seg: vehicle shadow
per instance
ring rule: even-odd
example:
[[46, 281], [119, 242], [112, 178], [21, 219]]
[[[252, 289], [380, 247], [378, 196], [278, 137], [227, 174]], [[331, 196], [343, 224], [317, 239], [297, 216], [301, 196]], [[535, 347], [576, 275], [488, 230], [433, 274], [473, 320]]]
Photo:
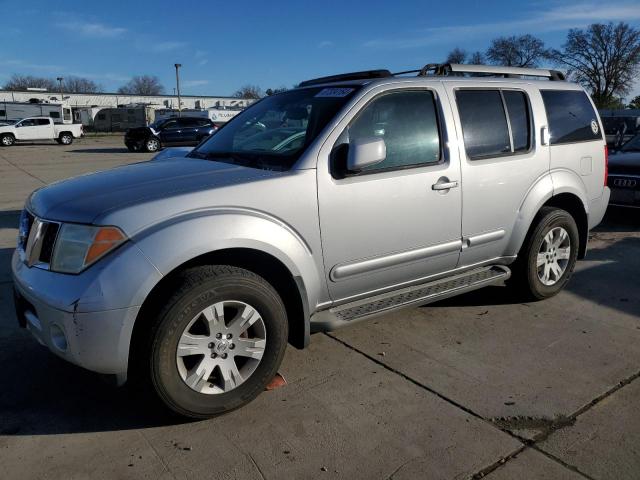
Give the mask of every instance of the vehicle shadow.
[[113, 147], [109, 148], [107, 147], [105, 148], [95, 148], [75, 149], [70, 151], [73, 153], [100, 153], [107, 154], [120, 153], [127, 154], [144, 153], [142, 152], [131, 152], [125, 147]]
[[18, 228], [21, 211], [19, 210], [9, 210], [5, 211], [0, 211], [0, 229], [6, 228], [7, 229]]
[[180, 424], [189, 421], [171, 414], [151, 396], [129, 387], [118, 388], [111, 383], [112, 379], [85, 370], [60, 359], [39, 344], [27, 330], [19, 328], [13, 309], [13, 302], [10, 285], [2, 285], [0, 296], [2, 303], [2, 312], [0, 316], [0, 364], [4, 366], [0, 371], [0, 429], [0, 435], [45, 435], [71, 433], [112, 431]]

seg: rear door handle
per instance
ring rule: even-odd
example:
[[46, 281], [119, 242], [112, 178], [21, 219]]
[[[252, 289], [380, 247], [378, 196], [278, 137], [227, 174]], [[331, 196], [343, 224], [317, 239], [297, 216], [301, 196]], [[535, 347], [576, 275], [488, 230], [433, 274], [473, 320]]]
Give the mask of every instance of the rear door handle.
[[440, 178], [438, 182], [432, 185], [432, 190], [436, 191], [440, 191], [447, 190], [458, 187], [458, 181], [448, 181], [448, 179], [444, 179]]

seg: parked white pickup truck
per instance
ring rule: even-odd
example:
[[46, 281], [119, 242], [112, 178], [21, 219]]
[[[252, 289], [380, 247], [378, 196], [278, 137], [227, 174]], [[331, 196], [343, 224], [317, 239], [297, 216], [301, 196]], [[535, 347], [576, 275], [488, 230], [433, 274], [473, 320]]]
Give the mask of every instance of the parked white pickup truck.
[[5, 146], [11, 146], [17, 141], [30, 141], [50, 139], [55, 140], [60, 144], [65, 145], [70, 145], [74, 139], [84, 135], [82, 124], [56, 124], [50, 117], [29, 117], [18, 121], [13, 124], [0, 126], [0, 145]]

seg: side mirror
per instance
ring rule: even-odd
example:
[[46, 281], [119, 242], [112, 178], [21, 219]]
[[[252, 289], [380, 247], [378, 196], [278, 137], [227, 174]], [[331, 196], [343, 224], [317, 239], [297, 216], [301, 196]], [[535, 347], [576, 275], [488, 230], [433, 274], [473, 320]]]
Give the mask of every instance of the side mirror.
[[349, 143], [347, 162], [347, 169], [352, 172], [359, 172], [365, 168], [380, 163], [386, 159], [386, 145], [383, 139], [378, 137], [364, 137], [356, 139]]

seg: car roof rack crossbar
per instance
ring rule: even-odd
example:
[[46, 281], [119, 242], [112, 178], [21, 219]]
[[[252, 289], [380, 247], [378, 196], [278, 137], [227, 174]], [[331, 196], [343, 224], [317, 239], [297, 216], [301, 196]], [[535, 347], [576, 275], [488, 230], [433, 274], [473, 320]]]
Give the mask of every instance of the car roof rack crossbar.
[[427, 64], [417, 76], [426, 76], [432, 69], [434, 75], [447, 76], [459, 74], [472, 74], [480, 76], [498, 76], [508, 78], [517, 78], [525, 76], [530, 77], [543, 77], [553, 81], [562, 81], [566, 80], [565, 76], [562, 72], [555, 70], [534, 68], [512, 67], [462, 64], [441, 64], [437, 65], [431, 64]]
[[344, 81], [368, 79], [373, 79], [391, 77], [392, 73], [388, 70], [384, 69], [379, 69], [377, 70], [373, 70], [354, 72], [329, 76], [312, 79], [304, 81], [299, 84], [299, 87], [305, 87], [314, 85]]

